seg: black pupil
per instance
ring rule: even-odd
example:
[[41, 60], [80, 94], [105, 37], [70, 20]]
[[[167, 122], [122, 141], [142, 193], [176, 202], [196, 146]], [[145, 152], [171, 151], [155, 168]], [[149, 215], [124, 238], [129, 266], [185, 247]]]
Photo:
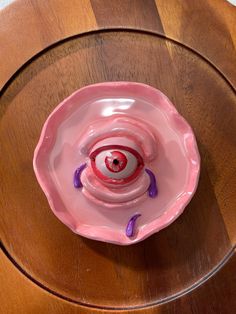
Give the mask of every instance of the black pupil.
[[119, 164], [119, 160], [118, 159], [114, 159], [113, 162], [114, 165], [118, 165]]

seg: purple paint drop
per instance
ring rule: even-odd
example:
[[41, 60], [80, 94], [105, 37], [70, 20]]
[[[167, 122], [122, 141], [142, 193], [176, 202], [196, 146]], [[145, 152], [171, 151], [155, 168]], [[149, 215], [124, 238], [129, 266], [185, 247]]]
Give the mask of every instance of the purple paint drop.
[[83, 187], [83, 185], [81, 181], [81, 176], [82, 172], [86, 167], [87, 166], [85, 162], [84, 164], [83, 164], [78, 168], [75, 170], [73, 180], [74, 186], [75, 188], [79, 188]]
[[128, 237], [132, 237], [134, 233], [134, 229], [135, 223], [137, 219], [137, 218], [141, 216], [141, 214], [135, 214], [135, 215], [131, 217], [127, 225], [126, 230], [126, 236]]
[[149, 169], [145, 169], [146, 172], [149, 176], [150, 180], [150, 184], [148, 190], [149, 197], [153, 198], [157, 196], [158, 194], [158, 190], [155, 176], [153, 172]]

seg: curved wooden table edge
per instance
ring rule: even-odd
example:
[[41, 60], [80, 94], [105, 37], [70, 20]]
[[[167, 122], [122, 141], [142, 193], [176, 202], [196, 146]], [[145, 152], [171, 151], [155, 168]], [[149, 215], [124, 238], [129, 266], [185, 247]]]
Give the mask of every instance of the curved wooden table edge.
[[236, 88], [230, 80], [224, 73], [217, 65], [213, 63], [205, 56], [198, 51], [187, 45], [175, 39], [149, 29], [141, 28], [123, 27], [119, 27], [113, 26], [115, 27], [105, 27], [97, 29], [91, 29], [83, 32], [59, 39], [58, 41], [54, 42], [47, 46], [43, 48], [37, 53], [33, 55], [28, 59], [12, 73], [10, 77], [8, 77], [4, 84], [0, 86], [0, 95], [4, 93], [4, 92], [15, 77], [29, 64], [34, 60], [45, 52], [66, 41], [76, 38], [93, 34], [98, 34], [102, 32], [134, 32], [147, 34], [169, 40], [170, 41], [185, 48], [186, 49], [197, 55], [211, 66], [227, 83], [235, 94], [236, 92]]
[[207, 281], [213, 277], [225, 267], [227, 263], [229, 263], [236, 254], [236, 245], [232, 248], [216, 266], [207, 274], [198, 281], [193, 284], [192, 286], [185, 289], [176, 294], [170, 296], [164, 299], [144, 304], [146, 305], [140, 305], [132, 307], [122, 308], [124, 307], [102, 307], [79, 302], [64, 296], [57, 292], [49, 288], [34, 278], [18, 264], [5, 248], [2, 242], [0, 242], [0, 247], [2, 252], [11, 264], [23, 275], [27, 278], [34, 284], [38, 287], [57, 297], [70, 303], [79, 305], [88, 308], [93, 309], [91, 308], [100, 309], [121, 311], [128, 310], [136, 310], [148, 308], [155, 306], [161, 305], [175, 300], [184, 296], [185, 295], [190, 293], [201, 286], [203, 286]]
[[[63, 41], [71, 38], [93, 32], [105, 31], [114, 30], [112, 31], [130, 30], [134, 31], [145, 32], [163, 37], [173, 41], [187, 48], [196, 53], [211, 64], [231, 86], [234, 90], [234, 84], [219, 66], [214, 63], [201, 51], [190, 46], [184, 42], [179, 41], [177, 37], [172, 37], [165, 33], [163, 27], [154, 26], [150, 27], [141, 27], [133, 24], [134, 23], [127, 20], [126, 25], [122, 26], [109, 19], [108, 18], [106, 26], [102, 25], [98, 25], [92, 6], [91, 1], [81, 0], [80, 5], [81, 12], [77, 12], [79, 17], [83, 16], [80, 20], [80, 25], [76, 25], [75, 29], [72, 27], [64, 33], [61, 31], [59, 35], [52, 34], [46, 41], [39, 40], [36, 44], [35, 38], [33, 45], [27, 46], [19, 53], [22, 53], [19, 58], [13, 58], [13, 64], [8, 72], [5, 68], [3, 72], [2, 77], [0, 77], [0, 91], [4, 89], [8, 81], [12, 79], [17, 72], [35, 56], [41, 53], [46, 49], [50, 49], [51, 46], [58, 44]], [[13, 39], [17, 37], [16, 34], [18, 35], [20, 44], [24, 43], [30, 35], [23, 30], [27, 28], [25, 16], [22, 16], [23, 24], [18, 27], [17, 22], [17, 13], [20, 14], [25, 1], [26, 0], [14, 1], [0, 11], [0, 35], [2, 35], [1, 42], [9, 42], [8, 35], [13, 33]], [[1, 60], [5, 60], [12, 53], [11, 46], [2, 45], [5, 49], [2, 54], [0, 53]], [[62, 21], [68, 19], [67, 12], [59, 13], [63, 16], [58, 15], [58, 19], [61, 17]], [[50, 13], [54, 12], [46, 9], [44, 19], [46, 20], [50, 18]], [[38, 29], [38, 34], [43, 31], [43, 25], [37, 25]], [[39, 1], [37, 9], [42, 10], [44, 4]], [[83, 14], [85, 10], [89, 23], [85, 18], [84, 22]], [[4, 24], [7, 19], [7, 25]], [[53, 3], [56, 8], [57, 4]], [[13, 31], [10, 30], [12, 26]], [[84, 5], [84, 11], [82, 9]], [[9, 67], [8, 62], [7, 65]]]
[[[236, 246], [233, 247], [223, 259], [212, 270], [212, 271], [200, 280], [190, 287], [178, 293], [160, 301], [144, 304], [146, 305], [140, 305], [129, 307], [103, 307], [82, 303], [63, 296], [56, 292], [48, 288], [35, 279], [16, 263], [14, 259], [12, 258], [3, 245], [1, 241], [0, 243], [1, 251], [4, 255], [10, 265], [12, 265], [8, 267], [13, 267], [16, 272], [21, 274], [27, 280], [29, 280], [34, 287], [46, 292], [58, 299], [74, 306], [78, 306], [86, 310], [93, 311], [93, 310], [116, 311], [128, 313], [131, 311], [132, 313], [137, 311], [144, 310], [151, 310], [160, 306], [164, 305], [169, 302], [175, 301], [185, 296], [189, 295], [197, 289], [204, 288], [204, 285], [207, 285], [208, 281], [215, 278], [217, 274], [223, 272], [225, 267], [229, 264], [234, 262], [234, 258], [236, 258]], [[1, 258], [0, 263], [1, 265]]]

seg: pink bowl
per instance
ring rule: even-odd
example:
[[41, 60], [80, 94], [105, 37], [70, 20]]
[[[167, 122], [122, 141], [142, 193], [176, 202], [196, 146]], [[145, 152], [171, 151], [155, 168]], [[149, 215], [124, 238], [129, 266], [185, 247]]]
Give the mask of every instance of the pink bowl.
[[[93, 239], [123, 245], [127, 245], [138, 242], [171, 224], [182, 212], [193, 196], [197, 186], [200, 168], [200, 159], [195, 138], [191, 128], [184, 118], [180, 115], [167, 97], [157, 89], [144, 84], [129, 82], [111, 82], [92, 85], [79, 89], [57, 106], [47, 119], [43, 127], [39, 141], [35, 150], [33, 163], [36, 177], [48, 200], [50, 206], [55, 215], [75, 233]], [[73, 182], [73, 174], [78, 166], [88, 161], [89, 141], [94, 141], [95, 146], [104, 138], [111, 142], [116, 136], [123, 137], [125, 141], [129, 141], [129, 137], [126, 133], [132, 131], [136, 139], [137, 149], [144, 152], [145, 166], [152, 170], [156, 177], [158, 188], [158, 195], [154, 198], [149, 197], [140, 190], [148, 183], [144, 173], [131, 185], [110, 189], [101, 185], [89, 167], [82, 173], [81, 179], [84, 185], [83, 189], [75, 189]], [[141, 215], [135, 223], [135, 231], [132, 237], [128, 237], [125, 232], [127, 224], [131, 217], [137, 213]], [[104, 137], [104, 130], [111, 126], [116, 134], [111, 132]], [[94, 179], [97, 183], [91, 187], [90, 184]], [[123, 134], [119, 131], [122, 126]], [[136, 193], [143, 193], [137, 197]]]

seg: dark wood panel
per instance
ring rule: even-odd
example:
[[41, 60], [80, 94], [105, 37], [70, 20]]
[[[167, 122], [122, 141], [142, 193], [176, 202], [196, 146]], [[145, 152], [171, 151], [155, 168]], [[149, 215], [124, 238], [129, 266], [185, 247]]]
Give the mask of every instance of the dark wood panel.
[[155, 1], [151, 0], [140, 1], [140, 0], [91, 0], [91, 4], [95, 17], [97, 24], [99, 28], [103, 28], [105, 26], [121, 27], [128, 26], [135, 28], [141, 28], [143, 29], [156, 31], [164, 34], [162, 23], [159, 17]]
[[165, 34], [183, 43], [197, 51], [209, 60], [225, 74], [235, 87], [236, 85], [236, 58], [235, 48], [236, 46], [236, 11], [235, 7], [225, 0], [220, 0], [208, 1], [204, 0], [196, 1], [191, 1], [191, 5], [188, 0], [171, 0], [167, 1], [163, 0], [155, 0], [160, 19], [161, 19], [163, 29]]

